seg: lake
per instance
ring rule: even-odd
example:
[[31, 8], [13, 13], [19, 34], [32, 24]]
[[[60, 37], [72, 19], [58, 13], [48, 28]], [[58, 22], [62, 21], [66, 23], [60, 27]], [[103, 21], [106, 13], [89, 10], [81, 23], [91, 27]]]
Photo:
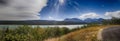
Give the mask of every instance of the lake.
[[[70, 29], [78, 27], [81, 27], [85, 25], [83, 24], [79, 25], [27, 25], [33, 27], [37, 27], [37, 26], [45, 28], [46, 27], [58, 27], [63, 28], [61, 27], [66, 27]], [[23, 26], [21, 25], [0, 25], [0, 28], [8, 27], [13, 28], [15, 28], [19, 26]]]

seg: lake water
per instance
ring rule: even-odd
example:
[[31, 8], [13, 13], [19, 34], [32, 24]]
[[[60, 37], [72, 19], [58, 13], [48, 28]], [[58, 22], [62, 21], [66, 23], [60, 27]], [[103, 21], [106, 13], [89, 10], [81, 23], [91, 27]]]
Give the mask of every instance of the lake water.
[[[37, 27], [37, 26], [45, 28], [46, 27], [61, 27], [59, 28], [66, 27], [72, 29], [72, 28], [81, 27], [85, 25], [84, 24], [80, 25], [28, 25], [32, 27]], [[19, 26], [23, 26], [21, 25], [0, 25], [0, 28], [6, 27], [15, 28]]]
[[[81, 27], [85, 25], [39, 25], [41, 27], [61, 27], [59, 28], [66, 27], [72, 29], [72, 28]], [[33, 27], [36, 27], [37, 25], [35, 26], [34, 24]]]

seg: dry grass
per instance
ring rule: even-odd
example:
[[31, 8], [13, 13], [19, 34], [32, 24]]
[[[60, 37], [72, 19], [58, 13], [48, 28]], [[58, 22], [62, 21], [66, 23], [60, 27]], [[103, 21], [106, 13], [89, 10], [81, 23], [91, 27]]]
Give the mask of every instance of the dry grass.
[[105, 26], [99, 26], [91, 27], [83, 29], [73, 32], [70, 33], [66, 35], [62, 36], [58, 38], [54, 38], [45, 40], [46, 41], [98, 41], [97, 36], [100, 29], [103, 29], [107, 27], [114, 26], [119, 26], [117, 25], [109, 25]]

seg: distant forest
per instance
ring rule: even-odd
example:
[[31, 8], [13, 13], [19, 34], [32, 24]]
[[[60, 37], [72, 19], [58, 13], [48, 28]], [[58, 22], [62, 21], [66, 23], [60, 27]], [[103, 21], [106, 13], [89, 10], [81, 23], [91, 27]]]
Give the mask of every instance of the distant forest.
[[114, 16], [112, 19], [108, 19], [103, 21], [103, 24], [107, 24], [107, 25], [111, 24], [115, 25], [116, 23], [116, 25], [120, 24], [120, 18], [115, 18]]

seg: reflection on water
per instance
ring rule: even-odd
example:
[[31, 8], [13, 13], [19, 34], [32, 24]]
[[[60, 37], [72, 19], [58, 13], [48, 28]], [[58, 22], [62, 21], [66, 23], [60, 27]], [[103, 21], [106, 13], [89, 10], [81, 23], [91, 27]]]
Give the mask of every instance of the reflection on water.
[[[83, 24], [81, 25], [29, 25], [27, 26], [35, 27], [39, 26], [40, 27], [66, 27], [72, 29], [72, 28], [81, 27], [85, 25]], [[22, 25], [0, 25], [0, 28], [4, 28], [7, 27], [11, 28], [15, 28], [19, 26], [24, 26]]]

